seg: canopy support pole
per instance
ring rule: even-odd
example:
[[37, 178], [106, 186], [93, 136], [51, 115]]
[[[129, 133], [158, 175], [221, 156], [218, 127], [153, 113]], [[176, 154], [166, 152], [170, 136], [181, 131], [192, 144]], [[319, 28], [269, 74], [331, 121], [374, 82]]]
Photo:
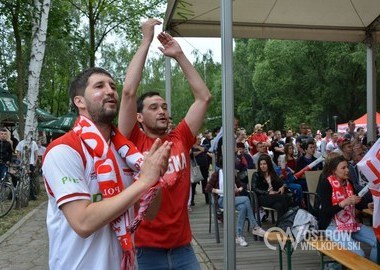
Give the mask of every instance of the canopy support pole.
[[171, 116], [172, 118], [171, 109], [171, 64], [170, 60], [171, 61], [169, 57], [165, 57], [165, 98], [167, 105], [167, 109], [170, 117]]
[[235, 139], [233, 134], [234, 130], [234, 108], [233, 73], [233, 62], [232, 57], [233, 53], [232, 38], [232, 9], [232, 0], [221, 0], [221, 31], [222, 53], [222, 81], [223, 131], [223, 145], [222, 149], [223, 153], [223, 169], [224, 215], [224, 222], [225, 226], [224, 235], [224, 269], [236, 269], [236, 264], [235, 230], [235, 200], [234, 196], [235, 176]]
[[376, 138], [376, 131], [377, 127], [376, 120], [376, 106], [377, 102], [376, 87], [377, 74], [376, 73], [376, 56], [377, 50], [376, 41], [376, 37], [373, 33], [369, 33], [366, 44], [367, 48], [367, 74], [366, 78], [367, 82], [367, 136], [367, 142], [373, 142]]

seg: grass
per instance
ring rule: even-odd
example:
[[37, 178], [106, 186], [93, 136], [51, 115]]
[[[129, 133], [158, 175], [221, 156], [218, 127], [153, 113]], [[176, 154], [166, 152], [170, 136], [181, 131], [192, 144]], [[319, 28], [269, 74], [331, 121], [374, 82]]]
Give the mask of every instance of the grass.
[[41, 187], [39, 196], [38, 196], [37, 200], [33, 201], [29, 201], [29, 203], [27, 207], [19, 209], [15, 209], [15, 205], [13, 208], [7, 215], [1, 218], [0, 219], [0, 236], [4, 234], [6, 232], [14, 225], [26, 215], [31, 211], [37, 207], [43, 202], [47, 200], [47, 195], [44, 187], [42, 183], [40, 183]]

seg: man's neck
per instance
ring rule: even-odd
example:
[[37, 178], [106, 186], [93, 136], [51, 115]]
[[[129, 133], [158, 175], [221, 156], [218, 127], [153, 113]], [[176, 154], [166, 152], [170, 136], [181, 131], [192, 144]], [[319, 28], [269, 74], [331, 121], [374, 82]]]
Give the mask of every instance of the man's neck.
[[109, 141], [111, 133], [111, 125], [101, 124], [95, 124], [99, 131], [102, 135], [104, 137], [105, 141]]
[[313, 155], [306, 153], [305, 156], [305, 158], [310, 159], [314, 156]]
[[148, 137], [153, 139], [160, 138], [160, 139], [166, 136], [167, 134], [167, 132], [166, 131], [162, 131], [160, 134], [160, 132], [155, 130], [151, 130], [145, 127], [143, 127], [143, 130], [144, 132]]

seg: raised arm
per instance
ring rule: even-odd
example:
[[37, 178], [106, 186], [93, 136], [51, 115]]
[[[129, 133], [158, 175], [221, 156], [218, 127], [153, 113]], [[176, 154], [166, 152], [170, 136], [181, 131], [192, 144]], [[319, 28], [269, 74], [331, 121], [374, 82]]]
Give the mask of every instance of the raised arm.
[[121, 132], [124, 136], [129, 137], [134, 126], [136, 122], [137, 109], [136, 104], [136, 95], [137, 89], [140, 83], [144, 66], [151, 42], [152, 42], [154, 34], [154, 26], [162, 24], [161, 22], [155, 19], [150, 19], [143, 23], [142, 28], [143, 38], [141, 44], [128, 66], [122, 91], [122, 96], [120, 106], [118, 121], [118, 127]]
[[209, 104], [211, 100], [211, 95], [209, 90], [203, 80], [183, 52], [181, 48], [175, 39], [170, 35], [163, 32], [159, 34], [158, 39], [163, 46], [160, 50], [162, 51], [165, 56], [171, 57], [175, 59], [178, 63], [191, 87], [195, 100], [193, 104], [190, 107], [185, 117], [185, 120], [189, 127], [193, 135], [196, 136], [198, 131], [201, 127], [204, 118]]

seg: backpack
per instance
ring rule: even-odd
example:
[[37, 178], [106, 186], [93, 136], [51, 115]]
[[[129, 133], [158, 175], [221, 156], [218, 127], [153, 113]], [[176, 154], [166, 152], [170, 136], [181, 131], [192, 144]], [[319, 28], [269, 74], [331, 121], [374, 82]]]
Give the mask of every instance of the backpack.
[[297, 206], [290, 208], [288, 211], [279, 218], [276, 224], [276, 227], [280, 228], [284, 231], [285, 231], [289, 228], [291, 228], [293, 227], [293, 223], [298, 210], [299, 210], [299, 206]]
[[293, 236], [297, 242], [304, 240], [305, 236], [312, 231], [318, 230], [318, 222], [316, 218], [311, 214], [307, 211], [296, 206], [297, 207], [290, 208], [277, 222], [276, 226], [286, 232], [288, 228], [290, 228]]

